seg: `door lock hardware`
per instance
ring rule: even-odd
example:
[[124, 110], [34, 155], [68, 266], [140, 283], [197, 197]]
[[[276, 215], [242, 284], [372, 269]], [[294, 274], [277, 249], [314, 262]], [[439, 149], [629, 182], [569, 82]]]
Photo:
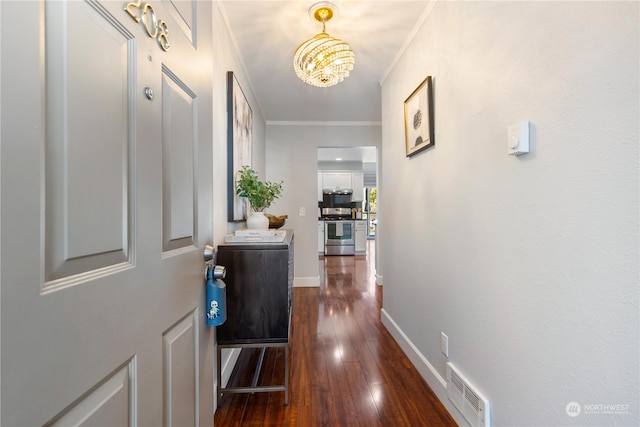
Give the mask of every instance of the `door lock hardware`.
[[154, 96], [154, 92], [153, 91], [150, 87], [146, 87], [144, 90], [145, 95], [149, 100], [153, 100]]

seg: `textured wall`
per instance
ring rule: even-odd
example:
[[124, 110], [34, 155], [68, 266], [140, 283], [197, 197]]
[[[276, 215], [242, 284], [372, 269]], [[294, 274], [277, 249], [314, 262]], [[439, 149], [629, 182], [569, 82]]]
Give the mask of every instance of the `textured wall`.
[[[450, 336], [450, 360], [491, 400], [493, 425], [638, 425], [639, 337], [639, 209], [638, 149], [639, 135], [639, 39], [637, 2], [438, 2], [382, 87], [383, 145], [380, 252], [384, 278], [384, 313], [412, 345], [432, 371], [431, 386], [441, 395], [447, 360], [439, 350], [440, 330]], [[403, 101], [428, 74], [434, 76], [436, 146], [411, 158], [404, 157]], [[532, 153], [518, 158], [506, 155], [506, 127], [521, 120], [532, 121]], [[583, 410], [576, 418], [566, 415], [566, 404], [576, 401]], [[596, 405], [621, 404], [611, 415]]]

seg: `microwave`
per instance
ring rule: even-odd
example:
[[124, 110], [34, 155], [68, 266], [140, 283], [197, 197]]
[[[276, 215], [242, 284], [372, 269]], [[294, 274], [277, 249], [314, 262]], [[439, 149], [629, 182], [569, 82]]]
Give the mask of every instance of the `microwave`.
[[323, 207], [351, 207], [352, 201], [352, 195], [353, 191], [350, 189], [324, 189], [323, 192]]

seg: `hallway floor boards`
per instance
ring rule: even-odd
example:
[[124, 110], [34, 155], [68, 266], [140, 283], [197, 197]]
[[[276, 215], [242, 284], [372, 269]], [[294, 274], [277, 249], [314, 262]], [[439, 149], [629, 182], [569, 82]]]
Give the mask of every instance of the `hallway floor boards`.
[[[321, 287], [317, 288], [294, 288], [294, 295], [291, 348], [289, 405], [284, 405], [284, 392], [223, 395], [215, 416], [214, 425], [218, 427], [227, 426], [394, 426], [456, 426], [454, 421], [381, 323], [382, 290], [375, 282], [373, 245], [369, 245], [370, 250], [368, 256], [333, 256], [320, 258]], [[259, 381], [259, 385], [282, 384], [284, 376], [284, 349], [267, 349]], [[235, 386], [250, 385], [259, 349], [244, 349], [228, 384]]]

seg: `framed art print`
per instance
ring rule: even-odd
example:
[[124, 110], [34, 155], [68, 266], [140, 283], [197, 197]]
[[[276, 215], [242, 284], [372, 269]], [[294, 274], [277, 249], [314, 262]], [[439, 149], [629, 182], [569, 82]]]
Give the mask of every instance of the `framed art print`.
[[227, 125], [228, 139], [227, 143], [228, 155], [227, 163], [228, 169], [228, 221], [233, 222], [244, 221], [247, 217], [246, 204], [244, 199], [236, 195], [235, 184], [238, 171], [245, 165], [251, 167], [252, 133], [252, 111], [233, 72], [229, 71], [227, 75]]
[[433, 89], [431, 76], [427, 76], [425, 79], [404, 102], [405, 141], [406, 145], [406, 156], [409, 157], [435, 144], [434, 133]]

